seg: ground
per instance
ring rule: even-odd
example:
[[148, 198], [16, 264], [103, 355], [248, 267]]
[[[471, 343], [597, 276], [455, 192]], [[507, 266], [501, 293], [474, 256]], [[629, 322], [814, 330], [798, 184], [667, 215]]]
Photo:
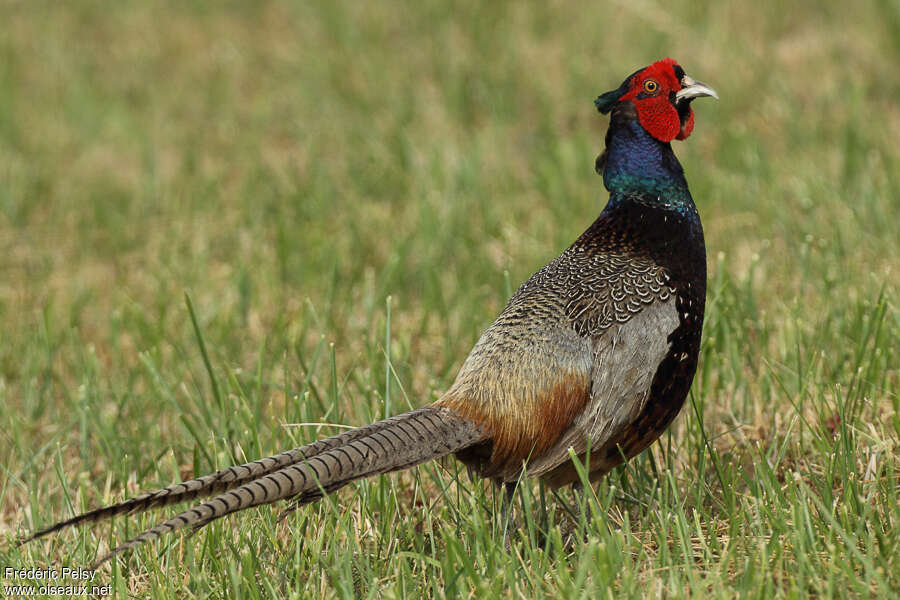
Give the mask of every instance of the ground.
[[253, 459], [426, 403], [448, 387], [469, 349], [517, 285], [583, 232], [606, 202], [601, 180], [592, 169], [607, 125], [591, 101], [641, 66], [668, 55], [719, 92], [721, 100], [697, 102], [694, 135], [675, 145], [704, 221], [711, 281], [700, 368], [686, 409], [657, 446], [610, 476], [586, 501], [527, 483], [518, 497], [519, 529], [506, 553], [497, 525], [497, 498], [489, 486], [471, 481], [453, 460], [350, 486], [326, 501], [277, 520], [279, 508], [254, 510], [219, 521], [194, 537], [178, 536], [145, 547], [95, 576], [117, 594], [144, 597], [760, 597], [890, 597], [900, 591], [900, 311], [900, 218], [900, 5], [890, 0], [854, 4], [649, 1], [586, 5], [571, 3], [156, 2], [4, 2], [0, 35], [0, 283], [0, 566], [76, 568], [163, 516], [157, 513], [67, 532], [21, 548], [11, 545], [19, 536], [70, 514], [243, 460]]

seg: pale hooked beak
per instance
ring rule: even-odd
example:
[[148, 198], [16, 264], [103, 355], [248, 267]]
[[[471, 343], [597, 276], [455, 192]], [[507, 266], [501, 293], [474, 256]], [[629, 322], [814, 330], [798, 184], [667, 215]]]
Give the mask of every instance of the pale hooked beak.
[[676, 101], [689, 100], [699, 97], [704, 97], [709, 96], [718, 99], [716, 91], [703, 82], [695, 80], [686, 75], [681, 79], [682, 89], [675, 93]]

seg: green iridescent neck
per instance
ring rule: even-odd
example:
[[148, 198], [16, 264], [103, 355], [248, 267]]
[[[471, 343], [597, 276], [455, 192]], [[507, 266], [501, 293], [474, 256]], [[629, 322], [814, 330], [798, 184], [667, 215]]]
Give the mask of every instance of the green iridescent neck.
[[603, 173], [605, 186], [611, 192], [609, 207], [613, 206], [630, 198], [640, 196], [644, 202], [658, 203], [661, 208], [669, 208], [683, 214], [696, 211], [681, 166], [668, 143], [661, 142], [650, 136], [635, 119], [627, 122], [612, 123], [607, 138], [607, 155]]

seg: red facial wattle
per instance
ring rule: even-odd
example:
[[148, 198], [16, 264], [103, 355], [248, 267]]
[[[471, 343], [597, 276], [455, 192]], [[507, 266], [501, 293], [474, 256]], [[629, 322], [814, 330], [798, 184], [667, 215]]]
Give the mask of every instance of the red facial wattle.
[[690, 136], [692, 132], [694, 125], [694, 115], [693, 111], [689, 106], [688, 111], [688, 116], [680, 126], [680, 130], [678, 134], [675, 139], [683, 140]]
[[603, 114], [610, 113], [619, 103], [626, 102], [634, 105], [639, 124], [653, 137], [663, 142], [669, 142], [674, 139], [684, 140], [691, 135], [694, 125], [694, 115], [690, 104], [695, 98], [707, 96], [718, 98], [717, 92], [706, 84], [688, 77], [683, 69], [672, 58], [666, 58], [636, 72], [625, 80], [619, 88], [605, 93], [597, 97], [595, 104], [599, 112]]
[[630, 89], [620, 100], [631, 100], [636, 107], [639, 121], [646, 131], [660, 141], [668, 142], [674, 139], [686, 139], [693, 128], [692, 112], [683, 129], [678, 112], [672, 102], [672, 95], [682, 88], [675, 74], [676, 62], [669, 57], [647, 67], [633, 76]]

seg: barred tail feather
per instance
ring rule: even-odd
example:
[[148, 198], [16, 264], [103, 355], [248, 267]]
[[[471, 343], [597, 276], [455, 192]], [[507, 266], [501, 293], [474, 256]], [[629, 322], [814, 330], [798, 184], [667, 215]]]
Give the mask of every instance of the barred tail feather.
[[463, 449], [486, 439], [486, 433], [476, 424], [462, 419], [448, 409], [436, 407], [427, 407], [376, 423], [366, 428], [368, 432], [303, 460], [245, 482], [146, 531], [116, 548], [97, 562], [95, 568], [113, 557], [142, 543], [155, 540], [173, 531], [190, 526], [198, 528], [229, 514], [252, 507], [290, 498], [301, 504], [311, 502], [353, 481], [378, 474], [404, 469]]
[[392, 419], [362, 427], [294, 449], [248, 463], [229, 467], [216, 472], [131, 498], [119, 503], [80, 514], [41, 530], [17, 542], [17, 546], [69, 527], [106, 520], [124, 514], [133, 514], [219, 494], [284, 468], [312, 458], [331, 449], [342, 446], [362, 437], [370, 435]]

